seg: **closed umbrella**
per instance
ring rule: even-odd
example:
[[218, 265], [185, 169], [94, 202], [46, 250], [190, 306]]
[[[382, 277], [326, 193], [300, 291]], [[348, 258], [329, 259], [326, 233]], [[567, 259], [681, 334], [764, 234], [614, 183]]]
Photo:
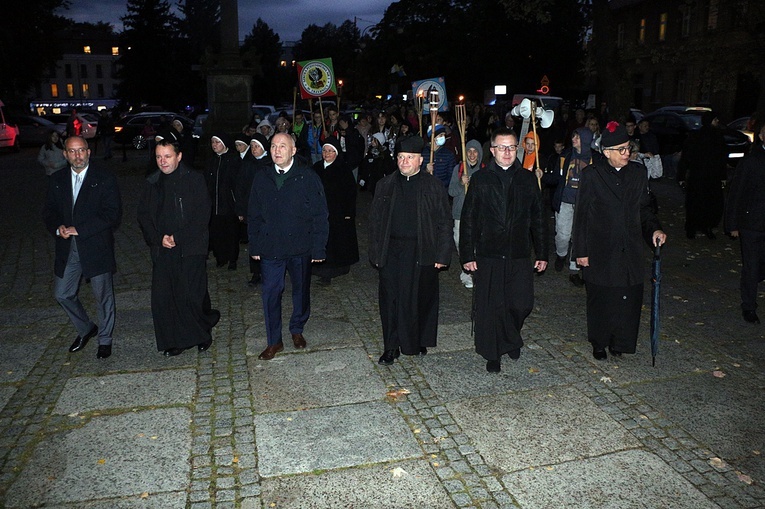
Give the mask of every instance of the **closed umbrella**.
[[660, 324], [660, 295], [661, 273], [661, 246], [656, 246], [654, 252], [652, 267], [652, 296], [651, 319], [650, 325], [651, 329], [650, 339], [652, 359], [652, 366], [655, 366], [655, 362], [658, 351]]

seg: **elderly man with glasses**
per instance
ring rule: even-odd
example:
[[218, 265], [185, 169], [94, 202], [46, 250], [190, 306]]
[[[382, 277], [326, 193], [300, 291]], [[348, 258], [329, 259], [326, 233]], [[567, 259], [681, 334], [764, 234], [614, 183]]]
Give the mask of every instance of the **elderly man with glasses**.
[[[514, 132], [502, 127], [492, 137], [490, 150], [494, 157], [487, 167], [472, 175], [461, 213], [459, 251], [463, 268], [474, 276], [475, 306], [475, 350], [487, 361], [486, 370], [493, 373], [501, 372], [501, 358], [505, 353], [514, 360], [519, 358], [523, 344], [520, 332], [525, 319], [533, 309], [533, 270], [544, 271], [547, 265], [547, 236], [540, 189], [535, 174], [525, 170], [517, 159], [518, 139]], [[537, 260], [531, 261], [532, 244]]]
[[588, 339], [592, 345], [594, 358], [601, 361], [607, 358], [606, 347], [615, 358], [625, 353], [635, 353], [641, 311], [646, 258], [642, 242], [646, 241], [652, 246], [660, 246], [667, 240], [659, 221], [651, 210], [646, 171], [644, 167], [630, 160], [630, 138], [624, 126], [610, 121], [602, 133], [601, 144], [605, 159], [599, 160], [582, 172], [574, 216], [573, 254], [582, 271], [586, 286]]

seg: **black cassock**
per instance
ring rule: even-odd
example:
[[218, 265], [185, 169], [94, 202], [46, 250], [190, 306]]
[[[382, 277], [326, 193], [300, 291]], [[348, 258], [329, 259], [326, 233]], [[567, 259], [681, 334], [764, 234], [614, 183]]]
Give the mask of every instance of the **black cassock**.
[[[147, 242], [151, 249], [153, 266], [152, 275], [151, 305], [158, 351], [175, 348], [185, 349], [210, 341], [212, 328], [220, 318], [219, 311], [211, 309], [206, 268], [206, 254], [208, 239], [207, 228], [210, 206], [202, 176], [183, 167], [168, 175], [157, 172], [147, 179], [147, 186], [139, 206], [138, 219]], [[173, 235], [177, 247], [169, 248], [162, 247], [161, 242], [164, 235]]]

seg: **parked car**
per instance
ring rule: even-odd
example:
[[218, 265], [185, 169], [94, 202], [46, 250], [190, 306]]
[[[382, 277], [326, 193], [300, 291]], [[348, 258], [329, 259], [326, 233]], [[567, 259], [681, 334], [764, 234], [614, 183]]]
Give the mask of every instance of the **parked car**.
[[0, 99], [0, 148], [10, 148], [15, 151], [20, 151], [19, 138], [19, 130], [17, 126], [7, 121], [4, 112], [4, 104]]
[[750, 128], [750, 115], [745, 117], [741, 117], [729, 123], [728, 127], [732, 129], [737, 130], [741, 132], [747, 136], [752, 144], [754, 141], [754, 132]]
[[178, 119], [183, 123], [185, 129], [193, 131], [194, 127], [194, 121], [184, 116], [170, 112], [144, 112], [126, 116], [115, 122], [114, 133], [114, 142], [122, 144], [129, 144], [136, 148], [142, 148], [146, 146], [146, 141], [141, 135], [147, 120], [150, 120], [155, 130], [159, 130], [164, 122], [169, 125], [173, 120]]
[[251, 120], [259, 119], [258, 121], [262, 120], [268, 117], [268, 116], [276, 111], [275, 107], [271, 105], [263, 105], [253, 104], [251, 107]]
[[201, 137], [203, 133], [204, 125], [209, 115], [210, 114], [204, 113], [197, 115], [194, 121], [193, 132], [194, 136], [202, 138]]
[[[689, 133], [701, 129], [701, 116], [708, 108], [702, 109], [695, 108], [679, 112], [665, 109], [660, 109], [643, 117], [650, 122], [650, 130], [658, 137], [661, 155], [671, 154], [681, 151], [684, 143]], [[720, 126], [727, 148], [729, 165], [735, 166], [737, 160], [744, 157], [749, 151], [751, 143], [746, 135], [727, 126]]]
[[66, 130], [65, 127], [38, 116], [19, 115], [11, 117], [10, 122], [16, 125], [19, 131], [19, 144], [23, 146], [40, 146], [46, 143], [49, 137], [50, 130], [54, 130], [63, 136]]

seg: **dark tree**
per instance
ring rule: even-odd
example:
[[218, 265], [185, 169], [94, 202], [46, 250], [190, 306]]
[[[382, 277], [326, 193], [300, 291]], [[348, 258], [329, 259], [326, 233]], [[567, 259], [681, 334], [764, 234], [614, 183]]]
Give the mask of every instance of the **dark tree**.
[[254, 69], [253, 84], [253, 97], [255, 101], [269, 104], [289, 101], [294, 79], [290, 80], [291, 73], [295, 71], [290, 62], [285, 63], [284, 67], [280, 65], [282, 46], [279, 36], [259, 17], [246, 37], [241, 48], [242, 59], [244, 66]]
[[184, 97], [177, 91], [183, 75], [179, 72], [182, 62], [178, 60], [179, 40], [179, 20], [170, 12], [170, 4], [163, 0], [127, 0], [127, 14], [121, 18], [125, 27], [122, 37], [121, 47], [125, 49], [119, 61], [120, 67], [118, 77], [122, 80], [118, 90], [118, 96], [125, 102], [134, 106], [145, 104], [157, 105], [175, 109], [184, 102]]
[[46, 72], [61, 56], [58, 46], [51, 43], [50, 35], [58, 29], [68, 25], [72, 22], [53, 13], [58, 9], [69, 5], [65, 0], [30, 0], [28, 1], [11, 1], [3, 2], [0, 18], [0, 98], [9, 103], [22, 102], [35, 84], [39, 83]]
[[177, 5], [183, 17], [179, 21], [180, 38], [177, 42], [177, 63], [178, 70], [177, 89], [183, 96], [188, 104], [200, 107], [207, 103], [207, 92], [204, 72], [206, 68], [214, 63], [215, 56], [220, 50], [221, 41], [220, 32], [220, 0], [180, 0]]

